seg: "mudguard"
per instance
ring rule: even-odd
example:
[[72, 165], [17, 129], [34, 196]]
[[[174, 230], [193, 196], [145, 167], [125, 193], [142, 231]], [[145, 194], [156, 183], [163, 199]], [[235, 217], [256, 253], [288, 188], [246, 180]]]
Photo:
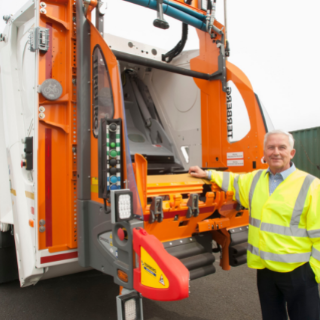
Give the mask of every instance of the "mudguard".
[[165, 249], [160, 241], [154, 236], [148, 234], [143, 228], [135, 228], [133, 231], [133, 247], [138, 256], [138, 267], [134, 269], [134, 289], [139, 292], [145, 297], [149, 299], [161, 301], [167, 301], [180, 300], [189, 297], [189, 270], [183, 265], [181, 261], [169, 254]]

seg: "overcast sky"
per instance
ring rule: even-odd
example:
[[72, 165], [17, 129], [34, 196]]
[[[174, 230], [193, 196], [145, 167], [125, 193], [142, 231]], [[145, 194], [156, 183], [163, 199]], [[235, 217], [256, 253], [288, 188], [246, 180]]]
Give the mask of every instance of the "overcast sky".
[[[244, 71], [250, 80], [254, 89], [267, 109], [275, 127], [287, 130], [296, 130], [320, 126], [320, 105], [317, 95], [320, 85], [320, 49], [319, 40], [320, 21], [319, 17], [320, 7], [320, 0], [307, 0], [303, 1], [291, 0], [228, 0], [228, 31], [231, 50], [230, 61]], [[108, 0], [105, 28], [106, 32], [121, 36], [132, 40], [149, 43], [155, 46], [170, 49], [178, 42], [181, 34], [181, 23], [170, 18], [166, 18], [170, 24], [170, 30], [160, 30], [153, 27], [152, 23], [156, 16], [156, 12], [119, 0]], [[22, 0], [6, 1], [0, 0], [0, 15], [15, 13], [26, 1]], [[189, 39], [185, 49], [198, 48], [198, 41], [195, 31], [190, 28]], [[223, 24], [223, 0], [217, 0], [218, 18]], [[0, 26], [0, 32], [4, 30], [5, 24], [1, 19]]]

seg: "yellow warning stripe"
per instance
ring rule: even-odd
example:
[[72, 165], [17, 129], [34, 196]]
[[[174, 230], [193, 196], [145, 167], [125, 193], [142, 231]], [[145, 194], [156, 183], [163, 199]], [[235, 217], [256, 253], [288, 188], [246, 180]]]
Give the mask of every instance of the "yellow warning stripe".
[[99, 192], [98, 179], [97, 177], [92, 177], [91, 192], [93, 193], [97, 193]]
[[12, 189], [11, 188], [11, 192], [15, 197], [16, 195], [16, 190]]
[[34, 200], [34, 193], [27, 191], [25, 191], [25, 193], [26, 197], [31, 199]]
[[97, 185], [91, 185], [91, 192], [96, 193], [100, 192], [99, 191], [99, 186]]

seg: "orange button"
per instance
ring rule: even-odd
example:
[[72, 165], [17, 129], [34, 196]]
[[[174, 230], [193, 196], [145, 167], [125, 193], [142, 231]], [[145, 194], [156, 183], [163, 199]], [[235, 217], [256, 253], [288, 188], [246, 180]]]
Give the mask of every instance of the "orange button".
[[34, 220], [31, 220], [30, 218], [29, 222], [29, 226], [33, 228], [34, 226]]

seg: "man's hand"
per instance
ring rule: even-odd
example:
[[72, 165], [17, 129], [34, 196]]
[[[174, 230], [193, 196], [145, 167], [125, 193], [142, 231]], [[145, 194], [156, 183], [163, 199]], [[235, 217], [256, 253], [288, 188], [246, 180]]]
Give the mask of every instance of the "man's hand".
[[207, 176], [206, 172], [201, 169], [201, 168], [197, 166], [193, 166], [189, 168], [189, 174], [194, 177], [199, 178], [207, 178]]

